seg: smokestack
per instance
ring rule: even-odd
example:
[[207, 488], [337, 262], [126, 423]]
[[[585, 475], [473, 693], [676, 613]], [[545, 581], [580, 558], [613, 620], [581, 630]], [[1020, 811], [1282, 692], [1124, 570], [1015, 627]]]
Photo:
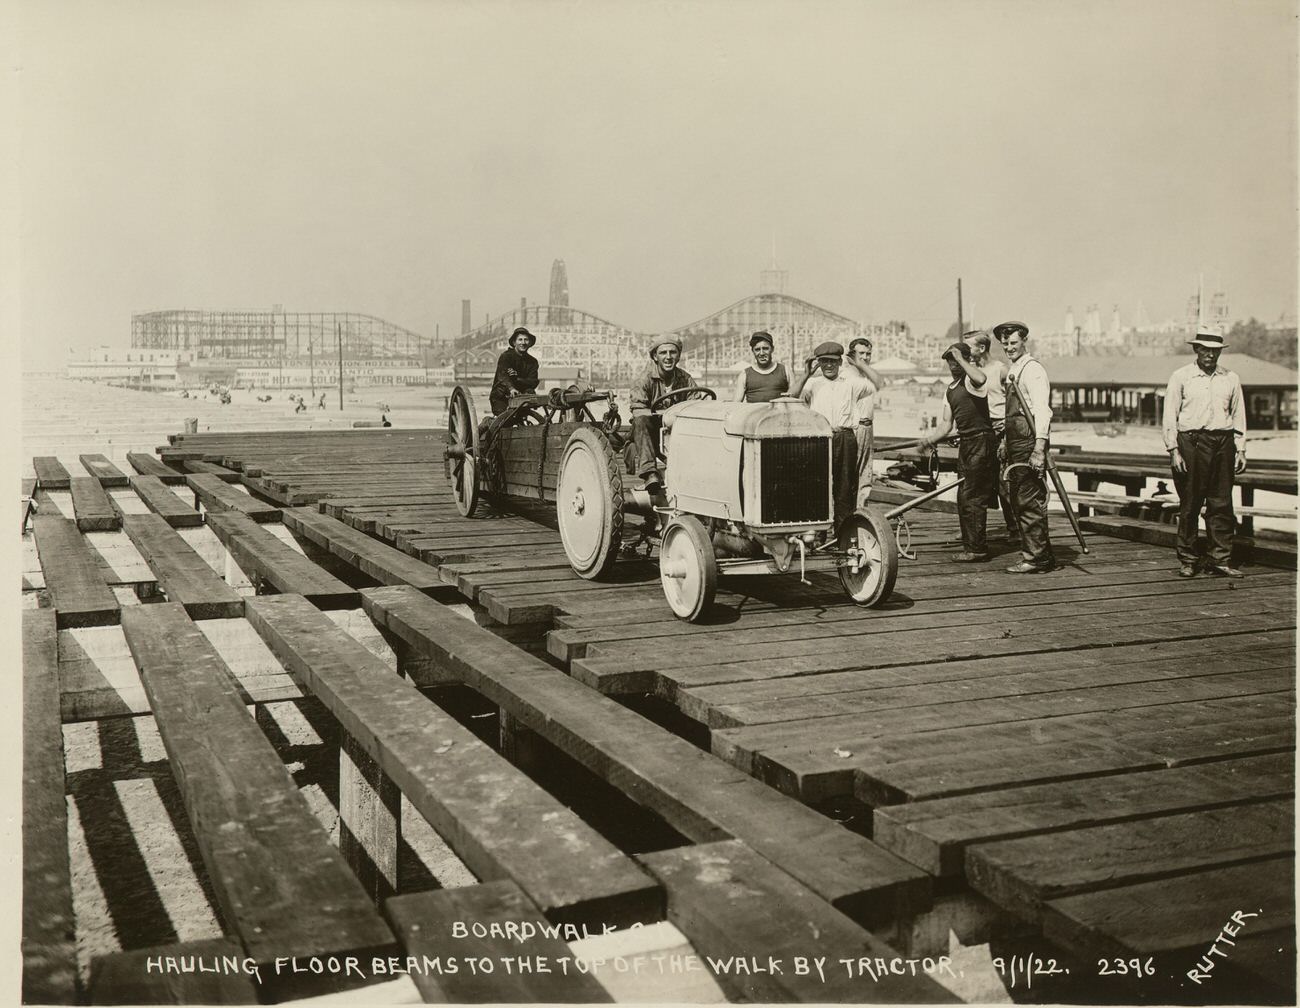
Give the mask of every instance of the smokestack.
[[462, 299], [462, 326], [461, 335], [465, 335], [469, 333], [472, 327], [471, 320], [471, 303], [469, 299]]

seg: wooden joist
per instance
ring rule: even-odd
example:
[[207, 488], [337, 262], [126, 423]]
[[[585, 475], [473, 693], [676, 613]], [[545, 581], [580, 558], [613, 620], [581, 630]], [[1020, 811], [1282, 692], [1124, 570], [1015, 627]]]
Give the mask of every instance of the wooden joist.
[[[697, 953], [729, 967], [713, 971], [717, 982], [732, 1000], [783, 1003], [960, 1003], [960, 999], [919, 970], [917, 976], [851, 974], [840, 960], [850, 960], [856, 968], [861, 958], [891, 960], [899, 957], [897, 952], [849, 920], [802, 885], [738, 841], [726, 841], [641, 855], [640, 859], [667, 888], [669, 920], [688, 937]], [[822, 972], [809, 966], [803, 975], [795, 971], [794, 958], [825, 957]]]
[[232, 488], [216, 476], [206, 473], [200, 473], [187, 476], [187, 483], [203, 506], [212, 515], [231, 512], [244, 515], [255, 521], [274, 521], [280, 519], [281, 509], [274, 505], [268, 504], [246, 493]]
[[[571, 949], [561, 937], [546, 937], [547, 922], [541, 911], [516, 885], [504, 880], [472, 886], [398, 896], [386, 900], [385, 911], [409, 956], [437, 961], [456, 960], [456, 972], [419, 971], [411, 976], [426, 1003], [565, 1003], [570, 1004], [605, 1003], [614, 1000], [593, 976], [576, 968]], [[472, 921], [497, 932], [497, 937], [479, 937], [474, 933], [449, 941], [456, 925]], [[524, 924], [536, 929], [535, 936], [525, 940], [505, 936], [507, 924], [515, 929]], [[463, 966], [468, 959], [489, 959], [495, 964], [491, 974]], [[528, 962], [527, 972], [500, 967], [501, 960]], [[538, 963], [545, 965], [545, 973], [535, 968]]]
[[123, 615], [123, 630], [143, 683], [226, 925], [252, 959], [269, 966], [277, 957], [341, 955], [393, 950], [393, 936], [342, 859], [269, 742], [247, 712], [228, 668], [178, 603], [127, 608]]
[[48, 515], [37, 515], [32, 522], [42, 570], [60, 628], [107, 625], [118, 623], [120, 606], [105, 580], [100, 562], [72, 520]]
[[267, 530], [245, 516], [234, 513], [209, 515], [208, 523], [238, 565], [258, 589], [268, 586], [281, 593], [303, 595], [320, 608], [354, 608], [358, 603], [358, 592], [330, 574]]
[[300, 596], [286, 595], [249, 599], [248, 618], [286, 668], [330, 709], [331, 713], [479, 878], [514, 880], [551, 920], [619, 924], [654, 921], [662, 908], [662, 894], [649, 878], [630, 860], [498, 754], [418, 692], [410, 682], [394, 675], [384, 663]]
[[71, 492], [77, 527], [81, 532], [102, 531], [115, 531], [121, 528], [121, 516], [97, 479], [90, 477], [72, 477], [71, 482]]
[[103, 454], [81, 454], [78, 459], [87, 472], [105, 488], [118, 488], [128, 486], [127, 476]]
[[970, 845], [1105, 823], [1286, 797], [1294, 792], [1294, 756], [1289, 752], [1202, 764], [998, 790], [878, 808], [873, 812], [873, 839], [933, 875], [956, 875], [963, 871], [965, 850]]
[[143, 476], [150, 476], [158, 478], [164, 485], [184, 485], [186, 481], [186, 474], [170, 467], [154, 456], [143, 452], [128, 452], [126, 456], [128, 462], [136, 472]]
[[917, 912], [929, 905], [928, 877], [855, 833], [827, 828], [827, 820], [816, 812], [777, 793], [679, 738], [457, 615], [407, 585], [363, 590], [363, 606], [373, 619], [410, 645], [416, 653], [486, 696], [513, 717], [595, 773], [660, 815], [685, 836], [701, 842], [735, 838], [744, 842], [844, 912], [865, 919]]
[[123, 528], [153, 573], [169, 601], [181, 603], [192, 619], [232, 618], [243, 615], [244, 600], [236, 591], [214, 573], [208, 565], [161, 516], [154, 514], [134, 514], [123, 517]]
[[51, 610], [28, 610], [22, 613], [23, 678], [22, 774], [23, 856], [22, 909], [22, 998], [25, 1003], [75, 1004], [78, 985], [71, 875], [69, 856], [62, 729], [59, 713], [60, 697], [55, 616]]
[[240, 482], [241, 478], [240, 474], [235, 471], [214, 463], [196, 460], [188, 460], [183, 463], [186, 472], [196, 474], [208, 474], [226, 483], [233, 483]]
[[[210, 939], [169, 946], [130, 950], [93, 959], [88, 987], [88, 1001], [95, 1005], [145, 1005], [168, 1004], [218, 1005], [259, 1003], [256, 977], [242, 971], [245, 955], [238, 942], [228, 939]], [[206, 968], [201, 971], [197, 968], [200, 963]], [[235, 970], [227, 968], [233, 962]]]
[[436, 569], [335, 519], [309, 508], [287, 509], [283, 512], [283, 521], [286, 527], [325, 549], [381, 584], [409, 584], [421, 590], [445, 587]]
[[188, 527], [196, 527], [204, 524], [202, 515], [183, 501], [157, 477], [137, 475], [130, 478], [130, 486], [151, 511], [160, 516], [173, 528]]
[[48, 490], [68, 490], [70, 485], [70, 474], [57, 457], [51, 456], [38, 456], [33, 459], [33, 465], [39, 487]]

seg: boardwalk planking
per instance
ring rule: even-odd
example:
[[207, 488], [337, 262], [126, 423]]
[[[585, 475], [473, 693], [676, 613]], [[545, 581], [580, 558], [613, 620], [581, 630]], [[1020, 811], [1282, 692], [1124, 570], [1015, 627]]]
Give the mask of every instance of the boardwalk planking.
[[238, 593], [214, 573], [208, 565], [160, 515], [127, 515], [123, 520], [124, 529], [157, 578], [169, 601], [181, 603], [192, 620], [237, 617], [243, 614], [244, 600]]
[[227, 972], [214, 970], [183, 972], [176, 970], [164, 972], [159, 968], [169, 958], [178, 964], [186, 959], [197, 959], [210, 966], [231, 957], [238, 964], [244, 960], [243, 950], [237, 942], [227, 939], [210, 939], [169, 946], [130, 950], [96, 958], [92, 964], [88, 995], [91, 1005], [193, 1004], [198, 1005], [258, 1004], [259, 1000], [255, 978], [242, 972]]
[[382, 584], [409, 584], [421, 590], [445, 587], [435, 569], [401, 552], [355, 530], [341, 522], [311, 509], [285, 509], [283, 519], [286, 527], [329, 551], [353, 567]]
[[227, 667], [177, 603], [126, 609], [122, 627], [150, 700], [150, 704], [226, 924], [254, 960], [269, 966], [278, 957], [378, 952], [393, 949], [394, 939], [323, 829], [267, 739], [247, 713]]
[[[897, 952], [858, 926], [740, 842], [732, 840], [641, 855], [641, 859], [668, 889], [669, 920], [690, 939], [699, 954], [732, 964], [729, 969], [714, 971], [717, 982], [732, 1000], [783, 1003], [959, 1003], [959, 999], [929, 978], [885, 975], [878, 981], [866, 975], [851, 976], [839, 960], [867, 958], [896, 959]], [[802, 976], [794, 968], [795, 957], [807, 958], [825, 956], [825, 977], [810, 967]]]
[[[569, 945], [558, 937], [543, 937], [547, 919], [520, 888], [509, 881], [495, 881], [473, 886], [392, 897], [385, 902], [385, 912], [410, 956], [445, 960], [450, 946], [458, 963], [487, 958], [494, 962], [526, 960], [530, 965], [528, 971], [496, 969], [490, 974], [462, 967], [453, 973], [417, 972], [411, 976], [426, 1003], [604, 1003], [614, 1000], [593, 976], [576, 968]], [[539, 935], [526, 940], [469, 935], [453, 937], [454, 925], [470, 922], [496, 928], [504, 935], [506, 925], [534, 925]], [[538, 961], [547, 964], [544, 972], [533, 968]], [[567, 968], [559, 963], [567, 959]]]
[[325, 608], [354, 608], [358, 603], [357, 591], [336, 578], [268, 531], [243, 515], [227, 513], [210, 516], [208, 523], [232, 557], [256, 586], [271, 585], [277, 592], [303, 595], [316, 605]]
[[965, 852], [965, 875], [972, 886], [999, 905], [1038, 925], [1043, 903], [1058, 897], [1188, 873], [1207, 868], [1258, 861], [1294, 852], [1294, 801], [1275, 799], [1223, 808], [1205, 809], [1128, 822], [1102, 824], [1065, 831], [971, 845]]
[[1159, 815], [1285, 797], [1294, 791], [1294, 759], [1290, 752], [1188, 766], [999, 790], [877, 808], [873, 816], [873, 839], [933, 875], [955, 875], [963, 871], [965, 849], [972, 844]]
[[281, 509], [261, 501], [248, 494], [232, 488], [215, 476], [206, 473], [188, 475], [187, 483], [208, 513], [219, 514], [232, 511], [256, 521], [274, 521], [280, 519]]
[[33, 465], [39, 487], [48, 490], [68, 490], [70, 485], [70, 474], [57, 457], [51, 456], [38, 456], [33, 459]]
[[605, 697], [600, 696], [406, 586], [363, 590], [363, 605], [374, 620], [507, 711], [522, 724], [655, 811], [686, 836], [699, 841], [738, 838], [847, 913], [880, 917], [919, 908], [929, 901], [922, 875], [865, 839], [843, 830], [828, 829], [825, 818], [775, 793]]
[[170, 467], [154, 456], [143, 452], [128, 452], [126, 456], [128, 462], [137, 473], [143, 476], [151, 476], [156, 478], [166, 485], [184, 485], [186, 481], [186, 474]]
[[120, 605], [106, 583], [98, 558], [93, 554], [72, 520], [46, 515], [37, 515], [32, 522], [41, 566], [60, 628], [107, 625], [119, 622]]
[[82, 532], [103, 531], [115, 531], [121, 528], [121, 517], [98, 480], [92, 477], [73, 477], [70, 482], [71, 486], [71, 493], [77, 528]]
[[22, 996], [25, 1003], [75, 1004], [78, 986], [71, 873], [69, 857], [63, 743], [59, 712], [59, 684], [55, 614], [49, 610], [29, 610], [22, 614], [23, 677], [22, 776], [23, 853], [22, 910]]
[[125, 487], [129, 484], [127, 476], [103, 454], [83, 454], [78, 457], [81, 464], [89, 474], [99, 482], [103, 488], [114, 488]]
[[1242, 979], [1253, 979], [1282, 993], [1279, 1003], [1295, 1003], [1295, 954], [1294, 857], [1285, 856], [1250, 864], [1208, 869], [1190, 874], [1058, 898], [1043, 906], [1043, 931], [1048, 938], [1092, 957], [1158, 956], [1160, 966], [1181, 980], [1189, 969], [1196, 968], [1236, 911], [1259, 915], [1246, 920], [1236, 948], [1212, 963], [1208, 981], [1183, 983], [1184, 996], [1214, 997], [1235, 1001], [1250, 993], [1239, 989]]
[[135, 476], [130, 479], [130, 486], [152, 512], [163, 517], [167, 524], [174, 528], [187, 527], [199, 527], [203, 522], [202, 515], [184, 502], [156, 476]]
[[629, 923], [655, 920], [663, 896], [635, 864], [428, 699], [301, 597], [287, 595], [249, 600], [249, 619], [285, 666], [318, 697], [474, 873], [484, 879], [512, 878], [553, 921]]

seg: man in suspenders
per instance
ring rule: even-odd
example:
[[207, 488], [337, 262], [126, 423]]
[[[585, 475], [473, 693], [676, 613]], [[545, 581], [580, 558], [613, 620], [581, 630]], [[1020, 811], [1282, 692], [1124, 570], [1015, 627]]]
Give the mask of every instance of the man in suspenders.
[[989, 556], [986, 538], [987, 509], [997, 506], [997, 470], [996, 441], [985, 387], [988, 383], [986, 372], [972, 362], [972, 351], [966, 343], [957, 343], [947, 349], [943, 355], [952, 375], [952, 382], [946, 391], [942, 417], [938, 428], [922, 438], [918, 447], [927, 448], [947, 438], [955, 424], [959, 439], [959, 462], [964, 482], [958, 487], [957, 504], [963, 550], [952, 557], [953, 562], [966, 563], [986, 561]]
[[1006, 384], [1005, 429], [1000, 456], [1004, 458], [1008, 494], [1015, 512], [1021, 536], [1022, 561], [1006, 569], [1008, 573], [1019, 574], [1045, 573], [1055, 569], [1056, 563], [1048, 533], [1045, 472], [1052, 411], [1050, 407], [1050, 383], [1044, 366], [1028, 353], [1028, 327], [1021, 321], [1008, 321], [994, 327], [994, 335], [1002, 340], [1010, 362]]

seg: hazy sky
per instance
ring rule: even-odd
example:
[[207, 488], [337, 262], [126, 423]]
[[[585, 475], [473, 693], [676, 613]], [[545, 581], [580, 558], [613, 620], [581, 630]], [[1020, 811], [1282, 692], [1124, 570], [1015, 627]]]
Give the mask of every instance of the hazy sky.
[[940, 331], [954, 315], [957, 276], [978, 321], [1011, 316], [1048, 329], [1094, 302], [1130, 321], [1140, 300], [1153, 320], [1181, 313], [1199, 272], [1227, 291], [1234, 311], [1272, 320], [1296, 304], [1296, 5], [1280, 0], [947, 0], [876, 2], [533, 0], [529, 2], [73, 2], [30, 0], [20, 9], [20, 329], [29, 367], [61, 362], [69, 345], [127, 344], [131, 313], [165, 308], [347, 310], [370, 313], [430, 335], [459, 332], [461, 298], [471, 298], [475, 319], [546, 299], [551, 260], [567, 260], [572, 305], [646, 332], [683, 325], [756, 291], [774, 239], [793, 294], [864, 321], [907, 320], [920, 331]]

